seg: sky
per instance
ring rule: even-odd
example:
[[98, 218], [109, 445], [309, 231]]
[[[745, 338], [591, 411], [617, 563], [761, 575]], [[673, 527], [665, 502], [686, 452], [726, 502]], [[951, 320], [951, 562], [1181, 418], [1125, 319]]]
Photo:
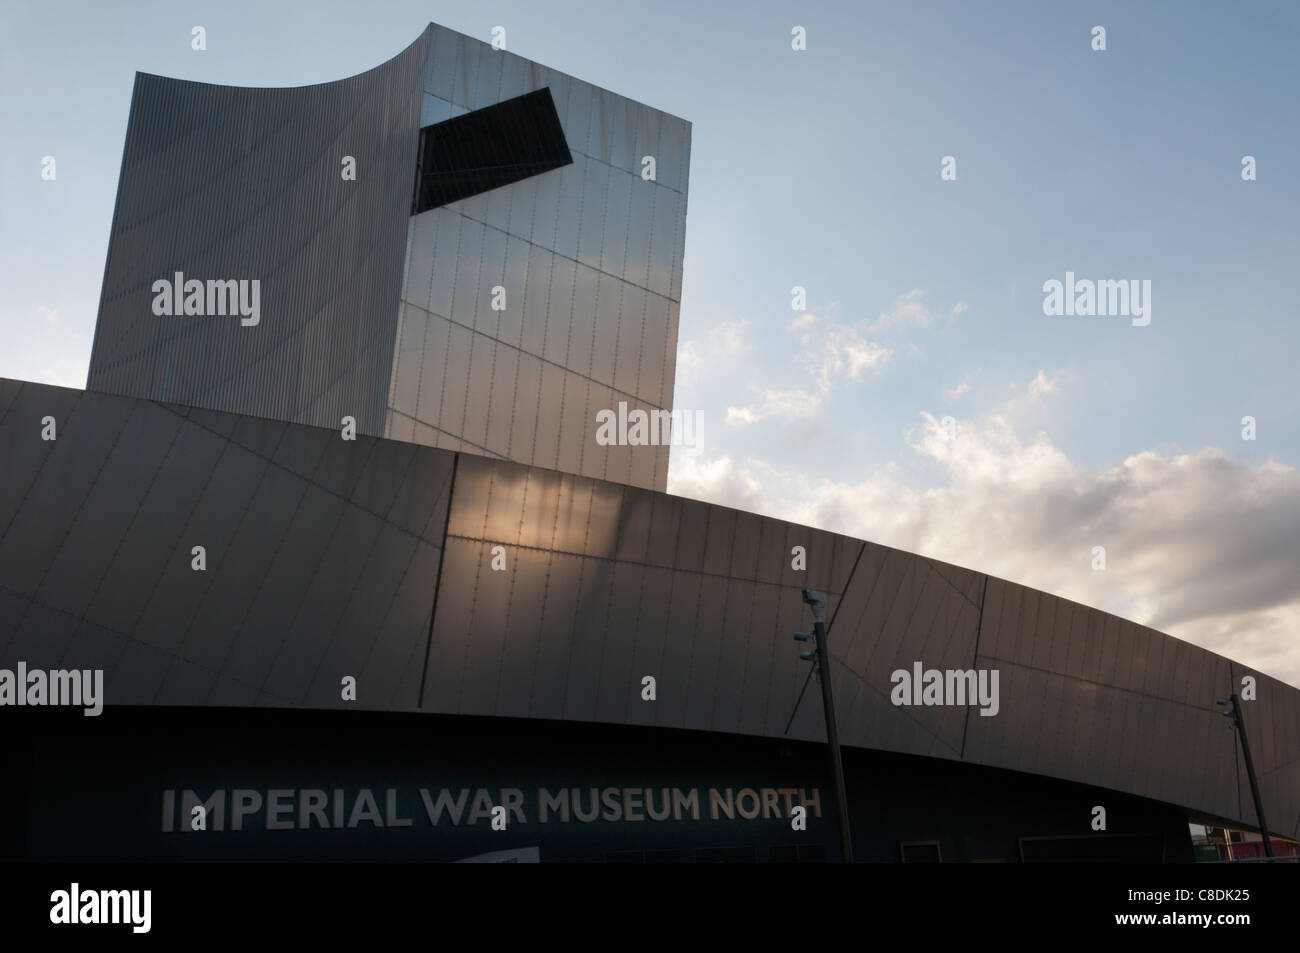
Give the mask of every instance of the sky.
[[[0, 376], [84, 387], [135, 70], [233, 86], [298, 86], [369, 70], [402, 50], [432, 21], [488, 41], [499, 24], [512, 51], [693, 123], [675, 407], [703, 414], [699, 454], [673, 449], [668, 490], [903, 548], [1042, 589], [1165, 631], [1300, 686], [1300, 443], [1296, 277], [1300, 271], [1300, 70], [1294, 50], [1300, 6], [1286, 3], [998, 3], [553, 2], [73, 3], [18, 0], [0, 9]], [[1045, 315], [1045, 282], [1137, 280], [1146, 315]], [[192, 26], [206, 28], [207, 50], [191, 49]], [[56, 157], [56, 180], [41, 179], [43, 156]], [[804, 27], [806, 50], [791, 49], [794, 27]], [[1254, 180], [1243, 180], [1244, 156], [1254, 157]]]

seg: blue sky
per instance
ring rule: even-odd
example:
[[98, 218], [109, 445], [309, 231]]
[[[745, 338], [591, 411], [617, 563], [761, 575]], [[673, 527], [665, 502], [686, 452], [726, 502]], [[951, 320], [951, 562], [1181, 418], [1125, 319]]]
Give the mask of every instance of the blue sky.
[[[855, 3], [327, 3], [7, 3], [0, 13], [3, 154], [0, 158], [0, 376], [84, 385], [134, 71], [238, 85], [304, 85], [358, 73], [394, 56], [430, 21], [485, 39], [502, 24], [512, 51], [692, 121], [693, 134], [676, 405], [705, 414], [702, 454], [674, 456], [670, 490], [823, 526], [994, 573], [1148, 623], [1300, 684], [1300, 431], [1296, 379], [1300, 350], [1294, 277], [1300, 270], [1300, 71], [1294, 52], [1300, 7], [1279, 3]], [[1045, 317], [1042, 284], [1069, 271], [1081, 278], [1151, 280], [1151, 324], [1134, 328], [1125, 317]], [[207, 51], [190, 50], [192, 25], [207, 28]], [[43, 155], [57, 158], [57, 181], [40, 181]], [[792, 286], [807, 288], [807, 312], [790, 309]], [[1242, 156], [1257, 158], [1257, 181], [1241, 181]], [[807, 50], [790, 49], [792, 26], [807, 28]], [[956, 157], [956, 181], [940, 180], [942, 156]], [[951, 414], [958, 439], [944, 441], [936, 421]], [[1092, 546], [1107, 547], [1107, 571], [1091, 568]], [[1257, 440], [1241, 440], [1242, 416], [1257, 418]], [[1106, 27], [1106, 51], [1091, 49], [1093, 26]]]

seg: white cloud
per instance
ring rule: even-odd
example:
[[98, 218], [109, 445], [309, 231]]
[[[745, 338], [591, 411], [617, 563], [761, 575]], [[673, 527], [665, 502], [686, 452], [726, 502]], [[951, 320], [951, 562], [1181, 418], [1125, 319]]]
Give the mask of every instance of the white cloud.
[[700, 371], [704, 362], [704, 358], [695, 342], [688, 340], [679, 342], [677, 351], [675, 375], [676, 386], [687, 388], [693, 387], [698, 380]]
[[[1230, 461], [1221, 450], [1209, 448], [1186, 454], [1137, 453], [1099, 472], [1085, 472], [1043, 434], [1026, 439], [1017, 432], [1016, 420], [1033, 403], [1059, 392], [1058, 378], [1040, 373], [1021, 396], [978, 418], [958, 423], [957, 440], [946, 439], [939, 421], [929, 414], [908, 438], [910, 450], [940, 467], [947, 484], [924, 488], [911, 485], [898, 468], [885, 468], [855, 483], [775, 470], [761, 461], [702, 460], [673, 456], [669, 491], [817, 526], [927, 555], [1037, 588], [1147, 624], [1300, 686], [1300, 547], [1300, 472], [1274, 461], [1254, 465]], [[1091, 570], [1092, 546], [1106, 547], [1107, 570]]]
[[710, 329], [708, 333], [711, 356], [733, 356], [746, 347], [747, 338], [744, 332], [749, 326], [750, 322], [745, 320], [735, 322], [723, 323]]
[[857, 328], [807, 313], [792, 321], [786, 328], [791, 331], [800, 330], [800, 350], [794, 358], [796, 364], [804, 369], [812, 382], [812, 388], [795, 387], [780, 389], [749, 387], [759, 398], [745, 406], [728, 406], [724, 422], [731, 426], [746, 426], [768, 419], [809, 419], [820, 413], [837, 380], [858, 381], [870, 370], [885, 364], [893, 355], [892, 349], [881, 346], [865, 338]]
[[817, 333], [809, 333], [801, 336], [804, 349], [797, 359], [828, 391], [837, 376], [853, 381], [860, 380], [865, 372], [887, 362], [893, 355], [892, 349], [878, 345], [864, 338], [858, 330], [850, 326], [836, 323], [828, 323], [825, 329]]
[[[729, 426], [744, 427], [769, 419], [807, 419], [819, 413], [839, 381], [860, 382], [869, 371], [878, 369], [894, 358], [895, 350], [869, 339], [865, 334], [908, 322], [928, 326], [933, 318], [922, 302], [924, 291], [914, 290], [896, 298], [892, 311], [869, 327], [835, 321], [836, 305], [831, 303], [822, 314], [803, 312], [788, 322], [785, 330], [799, 336], [800, 348], [793, 361], [811, 377], [811, 389], [797, 386], [781, 389], [749, 387], [756, 399], [745, 405], [728, 406], [724, 420]], [[716, 357], [731, 358], [752, 346], [746, 333], [750, 322], [744, 320], [717, 325], [708, 332], [707, 353], [703, 353], [693, 340], [679, 343], [677, 374], [678, 384], [685, 389], [695, 384], [703, 361]], [[960, 301], [952, 313], [957, 314], [967, 307]], [[909, 352], [918, 353], [913, 344]]]
[[706, 460], [702, 457], [690, 457], [683, 454], [673, 456], [671, 469], [675, 487], [672, 491], [678, 495], [698, 499], [713, 499], [715, 495], [725, 498], [728, 505], [754, 512], [760, 512], [765, 502], [761, 482], [750, 472], [739, 473], [729, 457], [723, 456], [714, 460]]
[[867, 328], [868, 332], [877, 333], [898, 326], [911, 323], [924, 328], [929, 327], [933, 319], [931, 314], [923, 303], [924, 292], [918, 288], [896, 297], [890, 312], [880, 314], [878, 320]]
[[966, 378], [954, 388], [944, 388], [943, 391], [945, 397], [950, 400], [958, 400], [971, 390], [970, 378]]
[[[865, 329], [870, 333], [880, 333], [908, 325], [914, 325], [921, 328], [928, 328], [936, 323], [936, 316], [925, 303], [925, 292], [920, 289], [914, 289], [895, 298], [889, 312], [880, 314], [876, 321]], [[949, 325], [969, 309], [969, 303], [961, 299], [952, 307], [946, 317]]]
[[817, 416], [828, 393], [820, 388], [813, 392], [800, 389], [783, 390], [761, 389], [761, 400], [743, 407], [727, 407], [725, 422], [731, 426], [746, 426], [768, 418], [787, 419], [808, 419]]
[[697, 384], [704, 364], [709, 361], [734, 357], [749, 346], [749, 340], [745, 332], [749, 325], [747, 319], [734, 322], [725, 322], [714, 326], [706, 332], [706, 343], [702, 345], [693, 340], [679, 340], [674, 384], [682, 388], [691, 388]]
[[1029, 400], [1034, 401], [1038, 400], [1045, 396], [1058, 394], [1059, 390], [1060, 371], [1050, 379], [1045, 376], [1044, 371], [1040, 369], [1035, 378], [1029, 383], [1027, 393]]

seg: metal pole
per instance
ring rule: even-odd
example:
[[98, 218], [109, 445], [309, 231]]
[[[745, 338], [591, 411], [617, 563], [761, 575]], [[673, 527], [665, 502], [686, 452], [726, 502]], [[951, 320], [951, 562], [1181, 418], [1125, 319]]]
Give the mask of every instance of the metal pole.
[[819, 617], [815, 622], [818, 662], [818, 672], [822, 690], [824, 714], [841, 836], [843, 863], [853, 863], [853, 854], [847, 804], [847, 798], [835, 715], [833, 705], [833, 696], [825, 625]]
[[1233, 693], [1231, 697], [1233, 708], [1234, 719], [1241, 741], [1257, 816], [1266, 856], [1270, 858], [1274, 856], [1272, 850], [1253, 761], [1237, 695]]

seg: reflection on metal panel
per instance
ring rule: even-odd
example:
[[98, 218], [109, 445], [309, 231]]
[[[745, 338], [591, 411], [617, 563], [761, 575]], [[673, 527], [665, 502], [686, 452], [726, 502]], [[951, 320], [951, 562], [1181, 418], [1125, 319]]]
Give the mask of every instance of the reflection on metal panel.
[[[226, 87], [136, 74], [88, 382], [93, 390], [335, 427], [344, 415], [355, 417], [360, 433], [382, 434], [394, 349], [407, 222], [431, 28], [391, 61], [350, 79], [289, 90]], [[185, 304], [183, 313], [160, 316], [155, 310], [157, 282], [245, 282], [238, 315], [210, 290]], [[343, 175], [349, 156], [359, 171], [351, 180]], [[251, 282], [259, 289], [254, 315]]]
[[[450, 488], [451, 456], [436, 450], [366, 438], [344, 442], [335, 432], [85, 392], [67, 408], [67, 424], [85, 429], [82, 439], [52, 442], [41, 448], [47, 479], [0, 507], [0, 589], [11, 595], [14, 613], [0, 624], [0, 668], [44, 657], [51, 663], [104, 669], [107, 704], [264, 704], [411, 710], [417, 706], [416, 687], [402, 677], [426, 643]], [[27, 384], [19, 388], [9, 412], [23, 417], [58, 406], [54, 388]], [[22, 431], [2, 426], [0, 440], [6, 460], [31, 456]], [[361, 678], [366, 690], [346, 704], [339, 693], [340, 678]], [[29, 525], [52, 546], [27, 545]], [[64, 514], [77, 516], [65, 531], [57, 531]]]
[[[352, 707], [647, 724], [817, 740], [822, 732], [815, 690], [788, 634], [808, 623], [798, 590], [815, 580], [829, 591], [833, 688], [845, 744], [1059, 777], [1249, 824], [1255, 819], [1233, 733], [1212, 703], [1254, 677], [1256, 699], [1242, 702], [1268, 809], [1277, 832], [1292, 835], [1300, 803], [1300, 692], [1165, 635], [1015, 584], [961, 575], [927, 558], [783, 522], [580, 476], [467, 454], [455, 461], [445, 452], [393, 441], [340, 439], [336, 431], [31, 384], [0, 382], [0, 453], [13, 463], [0, 476], [0, 665], [103, 667], [108, 704]], [[936, 698], [897, 704], [893, 692], [916, 665], [943, 673], [998, 671], [997, 713], [986, 717], [985, 699]], [[85, 438], [45, 443], [30, 423], [53, 409]], [[1080, 639], [1096, 664], [1056, 648], [1057, 641]], [[790, 566], [793, 545], [805, 546], [807, 569]], [[357, 678], [356, 701], [341, 699], [340, 682]], [[192, 567], [194, 545], [206, 548], [206, 569]], [[645, 676], [655, 678], [655, 700], [642, 697]]]
[[[428, 93], [474, 109], [426, 131], [422, 178], [430, 167], [447, 170], [440, 180], [464, 180], [458, 192], [426, 188], [413, 221], [436, 220], [411, 228], [402, 300], [436, 316], [401, 308], [385, 434], [422, 442], [460, 441], [466, 451], [662, 491], [666, 487], [670, 432], [660, 441], [636, 445], [624, 436], [609, 444], [596, 441], [598, 412], [663, 410], [672, 400], [684, 217], [682, 165], [690, 124], [473, 40], [434, 27], [425, 74]], [[525, 148], [523, 178], [456, 175], [455, 169], [496, 167], [524, 145], [495, 117], [512, 111], [546, 118]], [[448, 334], [418, 350], [408, 341], [435, 326], [439, 318], [471, 335]], [[656, 176], [643, 178], [642, 155], [656, 158]], [[520, 376], [523, 387], [510, 387], [499, 379], [507, 372]], [[477, 131], [448, 141], [446, 132], [458, 129]], [[470, 151], [488, 157], [484, 162], [468, 162]], [[420, 212], [439, 199], [446, 207]]]

